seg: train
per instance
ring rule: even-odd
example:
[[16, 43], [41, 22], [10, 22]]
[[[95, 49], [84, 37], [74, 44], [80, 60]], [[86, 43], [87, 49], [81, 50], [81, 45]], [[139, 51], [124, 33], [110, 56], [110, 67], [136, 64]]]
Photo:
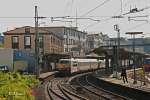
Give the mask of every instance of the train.
[[104, 60], [90, 59], [77, 59], [71, 58], [69, 59], [60, 59], [57, 65], [57, 68], [56, 68], [59, 73], [71, 74], [83, 72], [87, 71], [94, 70], [101, 68], [104, 68], [105, 66], [105, 62]]

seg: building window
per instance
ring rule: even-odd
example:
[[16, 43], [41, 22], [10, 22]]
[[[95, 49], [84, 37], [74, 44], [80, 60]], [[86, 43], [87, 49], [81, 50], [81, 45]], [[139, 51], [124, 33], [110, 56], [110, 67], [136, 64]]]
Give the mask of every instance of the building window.
[[19, 47], [19, 37], [17, 36], [12, 36], [12, 48], [14, 49], [18, 49]]
[[68, 44], [67, 37], [65, 40], [65, 44]]
[[53, 43], [53, 39], [51, 35], [51, 43]]
[[29, 48], [30, 50], [31, 46], [31, 36], [25, 36], [24, 39], [24, 48], [27, 49]]
[[69, 49], [65, 48], [65, 52], [68, 52], [68, 50]]
[[44, 43], [43, 38], [43, 36], [39, 36], [39, 48], [43, 48]]

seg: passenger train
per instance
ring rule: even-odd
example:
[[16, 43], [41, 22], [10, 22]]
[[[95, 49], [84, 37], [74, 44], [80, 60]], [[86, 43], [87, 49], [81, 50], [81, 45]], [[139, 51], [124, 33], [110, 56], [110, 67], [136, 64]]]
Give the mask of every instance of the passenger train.
[[90, 59], [76, 59], [72, 58], [70, 59], [60, 59], [58, 64], [57, 65], [57, 69], [60, 73], [64, 73], [69, 74], [78, 73], [91, 70], [96, 70], [96, 69], [105, 67], [105, 62], [104, 60]]

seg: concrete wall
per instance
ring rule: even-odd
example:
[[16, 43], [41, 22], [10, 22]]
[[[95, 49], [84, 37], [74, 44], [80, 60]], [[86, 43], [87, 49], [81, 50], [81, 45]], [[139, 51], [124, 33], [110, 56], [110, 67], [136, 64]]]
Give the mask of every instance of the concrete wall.
[[23, 50], [14, 50], [14, 69], [17, 70], [25, 70], [31, 72], [31, 73], [35, 71], [35, 58], [34, 54], [32, 50], [27, 50], [21, 49]]
[[34, 72], [35, 68], [35, 59], [33, 51], [29, 50], [21, 50], [5, 49], [0, 49], [0, 65], [7, 65], [9, 67], [10, 71], [13, 71], [13, 67], [14, 69], [14, 71], [20, 70], [25, 70], [30, 72]]
[[0, 49], [0, 64], [5, 65], [7, 65], [12, 72], [13, 69], [13, 50], [11, 49]]
[[28, 68], [28, 61], [24, 60], [20, 61], [22, 60], [18, 61], [14, 61], [14, 71], [23, 70], [29, 69]]

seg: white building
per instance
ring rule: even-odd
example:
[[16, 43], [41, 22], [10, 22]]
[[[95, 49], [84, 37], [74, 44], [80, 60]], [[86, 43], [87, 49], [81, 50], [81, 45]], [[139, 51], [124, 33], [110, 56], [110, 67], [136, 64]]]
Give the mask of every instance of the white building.
[[86, 39], [87, 33], [85, 32], [83, 32], [76, 29], [78, 28], [74, 27], [65, 27], [61, 26], [59, 27], [55, 26], [57, 27], [44, 27], [44, 29], [46, 28], [48, 30], [54, 33], [63, 37], [64, 39], [64, 52], [68, 52], [68, 53], [72, 52], [80, 55], [82, 51], [83, 52], [84, 52], [86, 47]]

